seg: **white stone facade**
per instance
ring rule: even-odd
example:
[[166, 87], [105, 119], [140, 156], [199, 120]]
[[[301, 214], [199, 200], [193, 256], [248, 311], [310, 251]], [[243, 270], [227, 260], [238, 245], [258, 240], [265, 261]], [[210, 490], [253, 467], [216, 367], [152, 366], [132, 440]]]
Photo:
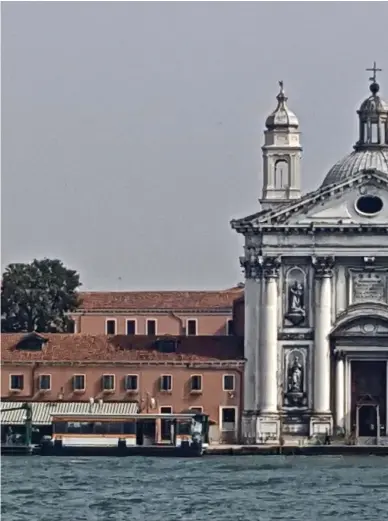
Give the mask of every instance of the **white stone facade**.
[[[245, 272], [245, 359], [243, 437], [247, 443], [261, 443], [276, 440], [285, 435], [311, 436], [334, 432], [353, 433], [364, 403], [354, 401], [356, 396], [352, 382], [352, 363], [359, 361], [379, 361], [385, 365], [385, 390], [373, 391], [365, 390], [365, 395], [373, 394], [373, 403], [364, 405], [379, 411], [379, 435], [388, 435], [388, 283], [388, 109], [380, 98], [374, 81], [371, 86], [373, 104], [368, 106], [368, 113], [362, 112], [365, 101], [360, 110], [360, 138], [355, 147], [360, 160], [358, 167], [352, 166], [349, 171], [337, 165], [338, 179], [330, 172], [332, 183], [325, 183], [317, 190], [302, 197], [298, 190], [300, 170], [291, 168], [294, 191], [276, 199], [273, 188], [263, 187], [263, 210], [253, 216], [232, 221], [232, 227], [245, 236], [245, 255], [240, 259]], [[286, 133], [284, 119], [276, 117], [275, 111], [265, 134]], [[267, 145], [263, 145], [264, 168], [269, 169]], [[297, 131], [295, 114], [291, 113], [291, 134]], [[375, 142], [371, 143], [372, 129], [375, 123], [378, 129]], [[268, 186], [273, 178], [267, 170], [263, 177]], [[286, 143], [283, 150], [277, 149], [277, 155], [290, 153]], [[344, 159], [344, 163], [353, 157], [354, 153]], [[386, 154], [387, 163], [382, 162]]]

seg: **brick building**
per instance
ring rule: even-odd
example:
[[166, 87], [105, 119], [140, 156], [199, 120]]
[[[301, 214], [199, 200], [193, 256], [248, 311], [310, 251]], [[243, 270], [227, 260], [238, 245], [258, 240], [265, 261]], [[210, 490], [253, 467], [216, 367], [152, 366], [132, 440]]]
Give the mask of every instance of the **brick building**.
[[233, 334], [233, 302], [243, 294], [243, 288], [238, 286], [230, 289], [215, 291], [177, 291], [111, 292], [81, 292], [80, 296], [82, 301], [80, 308], [72, 316], [74, 323], [74, 332], [79, 333], [97, 335], [101, 334], [120, 335], [167, 335], [184, 336], [229, 335]]
[[190, 410], [202, 411], [209, 415], [213, 423], [212, 438], [214, 442], [231, 442], [239, 439], [244, 364], [242, 339], [236, 336], [185, 336], [155, 337], [140, 335], [107, 335], [55, 334], [39, 335], [2, 334], [1, 397], [5, 406], [7, 401], [56, 402], [73, 402], [88, 403], [92, 397], [95, 403], [137, 402], [140, 411], [157, 413], [170, 412], [178, 413]]

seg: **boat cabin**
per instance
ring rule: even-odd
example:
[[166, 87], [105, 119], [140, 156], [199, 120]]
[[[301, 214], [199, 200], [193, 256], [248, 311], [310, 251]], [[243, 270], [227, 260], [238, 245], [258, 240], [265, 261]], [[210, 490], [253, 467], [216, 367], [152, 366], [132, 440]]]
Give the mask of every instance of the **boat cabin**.
[[[149, 414], [115, 415], [104, 416], [96, 414], [52, 414], [52, 439], [54, 444], [66, 446], [118, 446], [123, 444], [127, 446], [143, 446], [166, 445], [179, 447], [184, 442], [190, 444], [194, 441], [200, 441], [204, 447], [209, 444], [209, 420], [207, 415], [194, 413], [170, 414]], [[164, 431], [163, 441], [161, 441], [160, 431]]]

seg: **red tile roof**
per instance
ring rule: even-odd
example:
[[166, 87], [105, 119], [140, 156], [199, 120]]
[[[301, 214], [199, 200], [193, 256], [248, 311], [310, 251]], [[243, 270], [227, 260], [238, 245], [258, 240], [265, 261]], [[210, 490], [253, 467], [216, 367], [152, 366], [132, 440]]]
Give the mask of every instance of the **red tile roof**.
[[243, 342], [241, 338], [224, 336], [166, 337], [166, 339], [176, 338], [177, 342], [176, 353], [162, 353], [156, 349], [155, 341], [160, 337], [114, 335], [116, 336], [73, 334], [46, 334], [40, 335], [48, 341], [42, 345], [42, 350], [34, 351], [15, 347], [27, 334], [1, 334], [2, 362], [43, 361], [68, 362], [99, 362], [108, 361], [112, 362], [161, 361], [205, 361], [243, 360]]
[[213, 309], [231, 309], [235, 299], [240, 297], [243, 292], [242, 288], [237, 287], [218, 291], [142, 291], [138, 292], [134, 291], [122, 292], [81, 292], [80, 295], [82, 302], [79, 309], [84, 311], [103, 310], [193, 310], [203, 311]]

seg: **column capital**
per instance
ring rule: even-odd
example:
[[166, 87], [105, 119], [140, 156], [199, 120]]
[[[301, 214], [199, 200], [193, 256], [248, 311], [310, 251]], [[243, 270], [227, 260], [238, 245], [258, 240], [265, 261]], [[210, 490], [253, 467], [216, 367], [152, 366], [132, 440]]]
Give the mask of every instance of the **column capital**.
[[317, 278], [329, 278], [333, 276], [333, 269], [335, 260], [334, 256], [312, 256], [312, 264], [315, 270], [315, 274]]
[[262, 266], [264, 277], [267, 279], [278, 278], [281, 264], [281, 258], [279, 257], [262, 257]]
[[336, 361], [344, 361], [345, 359], [345, 352], [343, 351], [338, 350], [334, 351], [334, 357]]
[[246, 279], [250, 279], [259, 280], [262, 278], [262, 266], [260, 262], [260, 256], [251, 251], [252, 252], [247, 252], [245, 256], [240, 257], [240, 264], [243, 270]]
[[264, 276], [264, 278], [278, 278], [281, 264], [281, 257], [265, 257], [255, 252], [255, 250], [251, 250], [246, 252], [245, 256], [240, 257], [240, 264], [244, 271], [246, 278], [252, 278], [258, 280]]

